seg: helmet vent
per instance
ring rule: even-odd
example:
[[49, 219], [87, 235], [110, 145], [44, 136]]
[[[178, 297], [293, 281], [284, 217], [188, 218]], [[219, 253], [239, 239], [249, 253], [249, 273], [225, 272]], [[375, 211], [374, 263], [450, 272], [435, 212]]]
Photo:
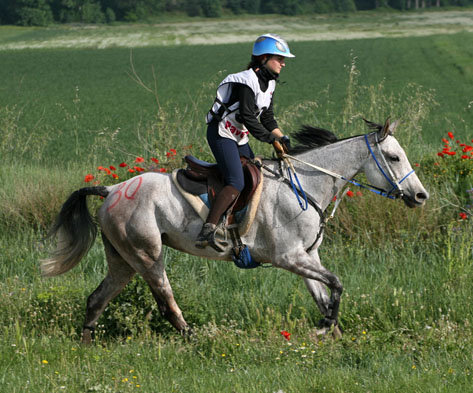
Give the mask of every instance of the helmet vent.
[[281, 51], [281, 52], [285, 52], [287, 51], [285, 47], [278, 41], [277, 40], [275, 44], [277, 48], [277, 49]]

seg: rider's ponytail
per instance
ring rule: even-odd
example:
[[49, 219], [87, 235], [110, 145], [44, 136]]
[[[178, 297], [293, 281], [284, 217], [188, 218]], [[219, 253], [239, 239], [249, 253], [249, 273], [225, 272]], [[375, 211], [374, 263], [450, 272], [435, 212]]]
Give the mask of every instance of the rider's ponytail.
[[251, 69], [255, 70], [262, 67], [266, 62], [268, 57], [270, 56], [266, 55], [261, 55], [257, 56], [253, 55], [252, 54], [251, 59], [247, 67], [247, 69]]

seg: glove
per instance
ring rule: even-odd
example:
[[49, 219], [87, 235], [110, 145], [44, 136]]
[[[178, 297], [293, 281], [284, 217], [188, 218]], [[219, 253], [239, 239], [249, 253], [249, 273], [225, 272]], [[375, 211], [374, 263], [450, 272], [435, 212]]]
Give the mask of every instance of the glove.
[[281, 160], [285, 152], [284, 149], [283, 145], [277, 140], [274, 140], [273, 143], [272, 143], [277, 155]]
[[284, 136], [279, 138], [278, 138], [273, 142], [273, 146], [279, 158], [282, 158], [284, 154], [288, 153], [290, 148], [290, 140], [288, 136]]
[[291, 147], [290, 138], [287, 136], [285, 135], [279, 139], [279, 141], [282, 146], [284, 150], [284, 153], [288, 153]]

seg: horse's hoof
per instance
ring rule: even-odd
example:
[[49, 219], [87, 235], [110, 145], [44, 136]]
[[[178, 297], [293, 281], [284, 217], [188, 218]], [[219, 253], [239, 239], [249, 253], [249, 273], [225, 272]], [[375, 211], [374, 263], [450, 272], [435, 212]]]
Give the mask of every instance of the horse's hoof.
[[316, 337], [325, 336], [329, 332], [329, 328], [325, 327], [318, 329], [315, 330], [316, 336]]
[[333, 326], [332, 337], [336, 340], [341, 339], [342, 337], [342, 331], [337, 324]]

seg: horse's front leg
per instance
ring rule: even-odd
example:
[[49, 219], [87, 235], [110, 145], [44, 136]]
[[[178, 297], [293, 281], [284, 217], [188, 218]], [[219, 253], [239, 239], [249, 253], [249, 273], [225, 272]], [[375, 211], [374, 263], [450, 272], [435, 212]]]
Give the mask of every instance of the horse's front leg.
[[[323, 325], [328, 326], [337, 325], [340, 301], [343, 288], [338, 277], [324, 267], [321, 263], [317, 250], [314, 250], [308, 253], [303, 250], [297, 250], [299, 251], [283, 254], [275, 265], [290, 271], [303, 277], [309, 291], [316, 302], [319, 309], [324, 316]], [[330, 290], [330, 298], [328, 295], [323, 285], [327, 286]]]

